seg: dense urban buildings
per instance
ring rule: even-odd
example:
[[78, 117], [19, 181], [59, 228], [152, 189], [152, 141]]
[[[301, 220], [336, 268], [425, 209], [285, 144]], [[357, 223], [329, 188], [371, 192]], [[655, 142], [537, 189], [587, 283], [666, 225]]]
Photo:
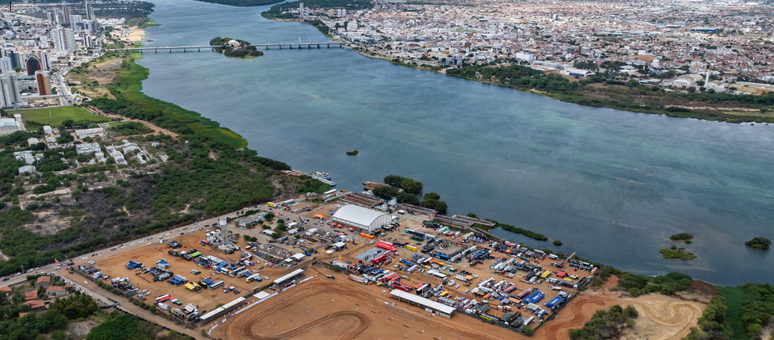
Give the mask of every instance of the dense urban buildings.
[[544, 71], [580, 77], [609, 72], [647, 84], [686, 90], [722, 92], [741, 94], [758, 94], [772, 92], [768, 87], [728, 86], [733, 82], [743, 80], [761, 83], [774, 81], [772, 61], [772, 26], [774, 22], [771, 6], [735, 1], [716, 1], [704, 2], [684, 1], [582, 2], [504, 1], [494, 0], [471, 3], [436, 1], [419, 4], [404, 2], [376, 3], [372, 9], [344, 11], [340, 8], [315, 8], [311, 4], [284, 12], [308, 21], [320, 19], [342, 40], [352, 43], [361, 53], [419, 65], [448, 67], [475, 64], [517, 62]]
[[[0, 13], [0, 18], [6, 24], [2, 30], [2, 45], [0, 49], [0, 80], [2, 84], [2, 93], [0, 104], [3, 108], [35, 107], [54, 104], [46, 97], [56, 93], [61, 81], [60, 77], [72, 68], [77, 67], [95, 55], [95, 41], [99, 41], [101, 32], [94, 13], [94, 9], [87, 1], [84, 5], [74, 4], [35, 4], [15, 5], [11, 13], [4, 7]], [[73, 98], [68, 98], [69, 92], [61, 94], [61, 104], [73, 103]], [[121, 24], [124, 20], [113, 20], [117, 24]]]

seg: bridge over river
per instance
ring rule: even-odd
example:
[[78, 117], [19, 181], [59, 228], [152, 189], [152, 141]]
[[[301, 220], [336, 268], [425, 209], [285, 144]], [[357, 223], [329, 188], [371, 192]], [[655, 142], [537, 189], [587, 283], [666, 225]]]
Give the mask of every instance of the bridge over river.
[[[207, 45], [203, 46], [174, 46], [142, 47], [107, 49], [107, 51], [136, 51], [142, 53], [146, 51], [153, 51], [157, 54], [159, 50], [163, 51], [167, 49], [170, 53], [174, 50], [182, 50], [183, 52], [192, 51], [196, 51], [200, 52], [203, 49], [207, 50], [208, 49], [213, 51], [217, 48], [222, 48], [227, 46], [225, 45]], [[306, 43], [288, 43], [266, 44], [254, 44], [249, 46], [260, 48], [268, 49], [271, 47], [276, 47], [281, 50], [284, 47], [291, 49], [296, 48], [301, 49], [303, 48], [312, 49], [313, 47], [320, 48], [324, 46], [330, 48], [331, 46], [343, 48], [345, 44], [338, 42], [308, 42]]]

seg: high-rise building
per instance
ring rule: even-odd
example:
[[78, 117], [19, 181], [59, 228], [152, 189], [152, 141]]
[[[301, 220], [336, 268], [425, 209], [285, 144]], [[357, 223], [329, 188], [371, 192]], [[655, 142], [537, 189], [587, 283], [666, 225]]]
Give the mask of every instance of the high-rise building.
[[95, 16], [94, 15], [94, 10], [92, 5], [91, 7], [88, 3], [88, 0], [85, 0], [85, 11], [87, 20], [91, 21], [92, 20], [96, 20]]
[[304, 6], [303, 2], [299, 3], [299, 10], [298, 8], [299, 14], [299, 16], [302, 20], [305, 17]]
[[2, 71], [2, 74], [15, 74], [15, 73], [11, 60], [11, 58], [6, 56], [7, 57], [4, 57], [0, 58], [0, 71]]
[[41, 65], [41, 70], [44, 71], [48, 71], [52, 68], [51, 67], [50, 57], [48, 53], [49, 52], [41, 51], [39, 53]]
[[37, 71], [35, 75], [38, 89], [38, 94], [42, 96], [44, 95], [48, 95], [52, 94], [51, 89], [49, 77], [49, 73], [45, 71]]
[[82, 22], [82, 16], [80, 15], [70, 15], [69, 18], [69, 22], [72, 28], [76, 28], [76, 24], [78, 24]]
[[36, 71], [42, 70], [41, 69], [41, 64], [39, 59], [35, 56], [30, 56], [26, 61], [27, 76], [28, 75], [34, 75]]
[[17, 82], [17, 78], [16, 74], [4, 74], [0, 76], [0, 106], [5, 107], [10, 107], [19, 102], [21, 97]]
[[17, 59], [16, 54], [14, 51], [7, 51], [7, 52], [6, 56], [10, 58], [11, 60], [11, 64], [14, 69], [18, 66], [19, 68]]
[[62, 11], [58, 8], [54, 8], [52, 9], [53, 15], [54, 23], [59, 25], [64, 24], [62, 16]]
[[76, 47], [74, 34], [72, 29], [66, 28], [59, 26], [55, 31], [55, 44], [58, 51], [69, 53], [75, 51]]
[[89, 48], [92, 46], [92, 40], [90, 34], [87, 32], [83, 32], [82, 35], [82, 41], [84, 48], [88, 49]]
[[47, 11], [47, 19], [51, 24], [55, 23], [55, 13], [53, 11], [49, 11], [48, 13]]
[[70, 20], [71, 13], [72, 14], [69, 6], [67, 5], [62, 5], [62, 19], [63, 19], [61, 23], [64, 24], [69, 24], [72, 23], [68, 20]]

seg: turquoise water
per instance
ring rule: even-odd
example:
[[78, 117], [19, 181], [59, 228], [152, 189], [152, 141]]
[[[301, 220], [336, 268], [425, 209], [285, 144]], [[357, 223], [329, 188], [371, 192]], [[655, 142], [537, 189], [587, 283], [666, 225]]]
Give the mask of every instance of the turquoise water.
[[[426, 191], [437, 191], [450, 206], [450, 213], [472, 213], [542, 233], [565, 244], [560, 249], [640, 274], [659, 274], [676, 270], [713, 283], [774, 282], [774, 254], [745, 248], [743, 242], [757, 235], [772, 238], [774, 178], [774, 126], [725, 124], [578, 106], [535, 95], [397, 66], [337, 48], [267, 51], [263, 57], [247, 60], [229, 59], [211, 52], [146, 53], [140, 63], [151, 71], [143, 86], [146, 94], [194, 110], [241, 134], [260, 155], [284, 161], [300, 171], [329, 171], [341, 189], [359, 190], [363, 181], [380, 181], [387, 174], [397, 174], [423, 181]], [[156, 12], [151, 16], [163, 25], [146, 29], [148, 38], [156, 39], [146, 46], [202, 45], [215, 36], [226, 36], [261, 43], [328, 41], [313, 26], [269, 21], [259, 15], [266, 7], [238, 8], [191, 1], [156, 0]], [[687, 249], [699, 256], [695, 261], [664, 260], [658, 251], [671, 245], [667, 237], [678, 232], [690, 232], [697, 237]], [[556, 247], [499, 230], [495, 233], [535, 246]], [[345, 156], [345, 151], [360, 150], [357, 157]]]

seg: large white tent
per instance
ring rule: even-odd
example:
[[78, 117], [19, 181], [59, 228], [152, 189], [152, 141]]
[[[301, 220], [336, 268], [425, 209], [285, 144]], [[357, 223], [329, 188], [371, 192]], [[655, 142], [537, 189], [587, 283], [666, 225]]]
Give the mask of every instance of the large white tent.
[[338, 210], [332, 217], [332, 221], [349, 226], [358, 228], [369, 232], [373, 232], [382, 226], [391, 223], [391, 216], [387, 213], [361, 207], [354, 205], [346, 205]]

